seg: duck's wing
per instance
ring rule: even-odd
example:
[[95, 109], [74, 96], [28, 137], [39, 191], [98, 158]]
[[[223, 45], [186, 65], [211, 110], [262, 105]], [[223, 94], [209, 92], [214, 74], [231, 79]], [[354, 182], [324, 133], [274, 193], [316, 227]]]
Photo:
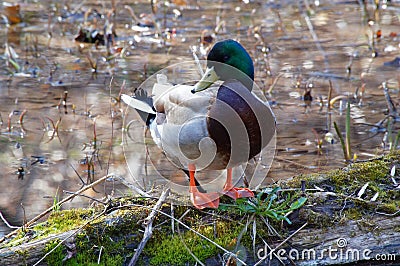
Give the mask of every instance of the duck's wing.
[[161, 135], [162, 146], [169, 159], [179, 165], [187, 168], [188, 158], [196, 161], [196, 168], [201, 169], [208, 165], [214, 156], [204, 156], [210, 154], [214, 154], [215, 147], [212, 143], [204, 142], [208, 136], [206, 120], [208, 110], [217, 90], [208, 89], [203, 92], [192, 94], [193, 86], [185, 85], [176, 85], [171, 88], [165, 93], [164, 93], [155, 101], [154, 106], [157, 112], [163, 112], [166, 116]]
[[215, 99], [218, 88], [210, 88], [204, 91], [194, 94], [190, 91], [193, 89], [193, 86], [187, 85], [177, 85], [167, 89], [163, 91], [163, 93], [154, 98], [154, 106], [157, 112], [167, 113], [168, 122], [175, 124], [182, 124], [195, 117], [201, 116], [205, 116], [209, 109], [212, 99]]

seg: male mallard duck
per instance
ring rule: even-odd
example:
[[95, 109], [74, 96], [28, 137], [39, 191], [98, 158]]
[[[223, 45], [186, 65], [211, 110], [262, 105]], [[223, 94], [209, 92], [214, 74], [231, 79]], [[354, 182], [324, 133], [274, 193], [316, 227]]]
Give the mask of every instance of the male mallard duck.
[[132, 107], [150, 114], [147, 123], [154, 141], [165, 153], [168, 158], [181, 168], [189, 172], [189, 180], [191, 200], [194, 206], [201, 209], [206, 207], [217, 208], [219, 204], [219, 193], [215, 192], [203, 193], [199, 191], [195, 177], [196, 170], [227, 170], [227, 177], [225, 185], [221, 193], [236, 199], [242, 197], [254, 197], [253, 192], [247, 188], [237, 188], [232, 185], [232, 168], [246, 162], [258, 154], [268, 144], [275, 132], [275, 118], [268, 105], [261, 101], [258, 97], [251, 93], [254, 80], [254, 69], [252, 59], [245, 49], [237, 42], [233, 40], [224, 40], [215, 44], [207, 56], [207, 69], [200, 81], [193, 86], [185, 85], [173, 85], [166, 83], [165, 78], [161, 76], [158, 82], [153, 88], [152, 107], [148, 100], [144, 101], [122, 94], [122, 100]]

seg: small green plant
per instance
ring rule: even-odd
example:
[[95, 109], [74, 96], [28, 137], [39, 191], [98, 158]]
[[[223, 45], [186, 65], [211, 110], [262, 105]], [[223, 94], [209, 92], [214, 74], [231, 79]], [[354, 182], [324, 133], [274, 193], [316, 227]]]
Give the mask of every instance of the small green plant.
[[392, 145], [390, 150], [393, 151], [395, 151], [398, 145], [400, 137], [400, 130], [397, 134], [393, 145]]
[[60, 209], [59, 200], [58, 189], [60, 188], [57, 188], [56, 192], [53, 198], [53, 207], [52, 205], [53, 212], [59, 212], [61, 208]]
[[387, 141], [389, 145], [389, 150], [391, 151], [395, 151], [398, 145], [400, 136], [400, 130], [396, 135], [396, 136], [393, 141], [393, 128], [395, 121], [395, 120], [392, 116], [388, 116], [387, 119], [387, 128], [386, 132], [387, 136]]
[[[347, 102], [346, 114], [345, 133], [345, 138], [343, 138], [343, 136], [339, 129], [339, 128], [336, 122], [334, 122], [334, 127], [337, 134], [340, 140], [341, 145], [343, 150], [345, 160], [348, 161], [352, 160], [351, 152], [350, 137], [351, 139], [350, 133], [351, 135], [350, 124], [351, 119], [350, 114], [350, 101]], [[357, 157], [354, 153], [353, 159]]]
[[[281, 187], [277, 187], [268, 192], [264, 190], [257, 194], [257, 196], [253, 198], [240, 198], [236, 200], [235, 204], [220, 204], [220, 209], [224, 210], [231, 209], [238, 210], [242, 214], [254, 214], [259, 215], [264, 217], [266, 216], [275, 220], [280, 221], [284, 220], [291, 225], [291, 222], [286, 215], [295, 210], [300, 208], [307, 201], [307, 197], [301, 197], [296, 200], [292, 202], [290, 194], [283, 200], [280, 200], [278, 194], [281, 190]], [[268, 196], [264, 197], [266, 193]]]

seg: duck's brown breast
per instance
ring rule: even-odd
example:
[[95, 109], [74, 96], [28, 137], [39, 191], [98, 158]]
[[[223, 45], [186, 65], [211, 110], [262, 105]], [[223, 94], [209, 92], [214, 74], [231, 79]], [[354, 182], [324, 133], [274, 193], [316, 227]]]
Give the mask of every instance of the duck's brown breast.
[[270, 108], [256, 97], [244, 86], [239, 82], [235, 80], [230, 80], [224, 82], [219, 88], [216, 99], [209, 110], [207, 120], [207, 127], [210, 137], [215, 141], [217, 148], [217, 157], [220, 157], [209, 168], [220, 169], [229, 168], [248, 161], [256, 155], [269, 143], [275, 132], [275, 119]]

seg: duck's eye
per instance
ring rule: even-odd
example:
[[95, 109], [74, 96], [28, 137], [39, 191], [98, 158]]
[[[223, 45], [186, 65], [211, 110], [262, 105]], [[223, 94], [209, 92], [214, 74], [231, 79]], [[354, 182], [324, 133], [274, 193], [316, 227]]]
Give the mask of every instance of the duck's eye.
[[228, 55], [224, 55], [223, 60], [226, 61], [231, 57]]

